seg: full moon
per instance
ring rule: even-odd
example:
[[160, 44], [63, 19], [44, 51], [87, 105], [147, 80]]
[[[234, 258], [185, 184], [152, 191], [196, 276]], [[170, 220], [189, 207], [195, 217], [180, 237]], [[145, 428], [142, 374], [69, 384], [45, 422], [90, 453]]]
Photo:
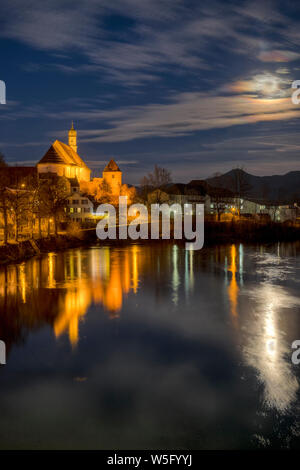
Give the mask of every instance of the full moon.
[[259, 76], [255, 78], [255, 89], [264, 95], [270, 97], [272, 97], [278, 93], [279, 89], [279, 81], [277, 77], [271, 76]]

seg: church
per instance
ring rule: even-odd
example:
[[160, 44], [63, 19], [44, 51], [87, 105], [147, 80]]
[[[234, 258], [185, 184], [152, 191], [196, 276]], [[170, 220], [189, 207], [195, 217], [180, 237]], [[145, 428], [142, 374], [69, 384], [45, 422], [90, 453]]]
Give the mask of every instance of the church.
[[77, 134], [72, 121], [72, 126], [68, 133], [68, 145], [62, 142], [55, 140], [43, 157], [37, 164], [38, 174], [41, 176], [48, 173], [54, 173], [59, 176], [63, 176], [71, 180], [77, 180], [79, 184], [84, 182], [85, 188], [89, 183], [92, 185], [99, 185], [104, 181], [108, 184], [111, 189], [112, 195], [119, 196], [122, 184], [122, 173], [115, 161], [111, 160], [105, 168], [103, 172], [102, 178], [93, 178], [91, 181], [91, 170], [77, 153]]

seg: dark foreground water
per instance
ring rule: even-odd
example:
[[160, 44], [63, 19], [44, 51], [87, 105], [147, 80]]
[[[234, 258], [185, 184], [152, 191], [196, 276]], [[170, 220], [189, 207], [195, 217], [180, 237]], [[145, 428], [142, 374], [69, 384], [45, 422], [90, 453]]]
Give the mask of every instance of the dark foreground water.
[[300, 244], [252, 247], [239, 245], [203, 249], [198, 252], [189, 252], [175, 246], [165, 244], [150, 246], [130, 246], [126, 248], [105, 248], [76, 249], [0, 269], [0, 338], [7, 344], [7, 364], [0, 367], [0, 448], [17, 448], [182, 449], [300, 448], [299, 395], [300, 365], [293, 365], [291, 343], [300, 337]]

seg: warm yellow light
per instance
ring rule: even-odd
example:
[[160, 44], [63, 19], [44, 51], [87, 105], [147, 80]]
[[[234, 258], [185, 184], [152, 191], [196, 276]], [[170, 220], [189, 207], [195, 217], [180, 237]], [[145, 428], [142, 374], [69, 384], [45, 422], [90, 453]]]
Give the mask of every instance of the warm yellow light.
[[228, 269], [228, 271], [232, 273], [232, 276], [231, 281], [228, 287], [228, 293], [230, 304], [231, 313], [233, 318], [237, 320], [238, 314], [238, 297], [239, 289], [237, 281], [237, 253], [236, 246], [232, 244], [231, 249], [231, 263]]

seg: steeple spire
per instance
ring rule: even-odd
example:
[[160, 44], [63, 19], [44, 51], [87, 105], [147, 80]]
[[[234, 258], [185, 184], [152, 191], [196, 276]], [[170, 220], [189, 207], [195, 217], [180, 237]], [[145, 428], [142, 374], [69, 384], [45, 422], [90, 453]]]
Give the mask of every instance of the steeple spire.
[[77, 132], [74, 128], [74, 124], [72, 119], [72, 125], [70, 131], [69, 129], [68, 138], [68, 142], [70, 147], [77, 153]]

